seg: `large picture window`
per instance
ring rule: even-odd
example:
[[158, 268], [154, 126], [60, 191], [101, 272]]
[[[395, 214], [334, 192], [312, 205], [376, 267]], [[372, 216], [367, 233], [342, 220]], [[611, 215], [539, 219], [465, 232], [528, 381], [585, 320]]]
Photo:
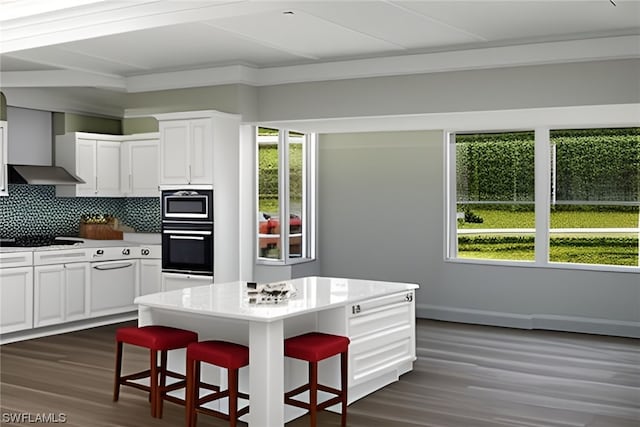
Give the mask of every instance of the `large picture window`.
[[459, 133], [448, 135], [447, 163], [448, 173], [447, 255], [449, 259], [531, 262], [537, 265], [567, 264], [578, 265], [639, 267], [640, 207], [640, 128], [550, 130], [540, 128], [530, 132]]
[[256, 139], [257, 143], [257, 204], [258, 210], [257, 255], [258, 261], [289, 263], [309, 260], [315, 258], [314, 237], [314, 205], [315, 199], [314, 182], [315, 160], [315, 135], [298, 132], [286, 129], [278, 129], [258, 127]]

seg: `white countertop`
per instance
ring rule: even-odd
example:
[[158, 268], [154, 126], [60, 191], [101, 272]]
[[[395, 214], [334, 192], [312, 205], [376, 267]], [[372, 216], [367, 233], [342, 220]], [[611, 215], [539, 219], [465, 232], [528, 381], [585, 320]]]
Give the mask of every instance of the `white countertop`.
[[249, 303], [246, 282], [234, 282], [201, 286], [141, 296], [136, 298], [134, 302], [139, 305], [188, 313], [237, 319], [268, 322], [295, 316], [302, 313], [324, 310], [329, 308], [405, 291], [417, 289], [418, 284], [339, 278], [315, 277], [286, 280], [296, 288], [296, 294], [287, 301], [276, 304], [261, 304]]

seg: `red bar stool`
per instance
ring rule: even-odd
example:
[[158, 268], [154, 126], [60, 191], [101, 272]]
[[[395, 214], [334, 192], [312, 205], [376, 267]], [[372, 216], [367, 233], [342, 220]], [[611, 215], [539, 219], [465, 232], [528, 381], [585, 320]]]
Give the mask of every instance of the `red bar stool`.
[[[121, 384], [149, 392], [151, 405], [151, 413], [152, 417], [162, 418], [163, 400], [167, 400], [177, 403], [184, 404], [184, 400], [171, 396], [167, 396], [166, 392], [176, 390], [186, 386], [185, 375], [167, 370], [167, 351], [186, 347], [189, 343], [198, 341], [197, 333], [187, 330], [164, 326], [145, 326], [143, 327], [121, 327], [116, 332], [116, 354], [115, 379], [113, 401], [118, 401]], [[143, 371], [123, 376], [121, 372], [123, 348], [124, 343], [150, 349], [150, 369]], [[150, 386], [134, 382], [134, 380], [150, 377]], [[179, 381], [168, 386], [166, 384], [166, 377], [178, 378]], [[160, 351], [160, 366], [158, 366], [157, 357]]]
[[[341, 427], [346, 426], [347, 404], [348, 347], [350, 342], [348, 337], [312, 332], [286, 339], [284, 343], [284, 352], [285, 356], [309, 362], [309, 382], [297, 388], [285, 393], [284, 399], [286, 404], [310, 410], [311, 426], [315, 427], [317, 423], [317, 411], [341, 402]], [[318, 362], [339, 354], [341, 358], [341, 389], [332, 388], [318, 383]], [[317, 396], [319, 390], [337, 395], [319, 404]], [[307, 390], [309, 390], [309, 403], [291, 398]]]
[[[229, 421], [231, 427], [235, 427], [239, 417], [249, 412], [249, 405], [238, 411], [238, 397], [245, 399], [249, 398], [248, 394], [238, 392], [238, 378], [239, 368], [249, 365], [249, 349], [245, 346], [229, 342], [212, 340], [188, 344], [187, 350], [187, 359], [186, 380], [187, 384], [186, 399], [186, 427], [195, 427], [197, 423], [197, 414], [202, 413]], [[221, 390], [219, 386], [205, 383], [201, 381], [200, 376], [201, 361], [227, 369], [228, 385], [226, 390]], [[201, 406], [207, 403], [228, 396], [228, 414]], [[214, 392], [200, 398], [200, 387]]]

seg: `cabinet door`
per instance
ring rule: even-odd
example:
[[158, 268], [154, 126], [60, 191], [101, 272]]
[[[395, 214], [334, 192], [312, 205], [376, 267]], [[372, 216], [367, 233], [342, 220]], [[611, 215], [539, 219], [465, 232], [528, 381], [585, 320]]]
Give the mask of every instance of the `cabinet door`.
[[189, 121], [186, 120], [162, 121], [159, 125], [160, 133], [160, 184], [189, 184], [189, 155], [188, 151], [189, 129]]
[[159, 182], [158, 178], [159, 172], [159, 145], [157, 140], [146, 140], [144, 141], [131, 141], [127, 143], [128, 171], [128, 184], [125, 186], [129, 188], [128, 195], [139, 197], [159, 197], [159, 192], [158, 188]]
[[50, 265], [48, 266], [40, 266], [34, 267], [34, 272], [35, 276], [34, 283], [34, 326], [37, 327], [59, 323], [64, 321], [64, 283], [65, 281], [63, 265]]
[[76, 173], [86, 184], [77, 184], [76, 189], [78, 196], [95, 196], [97, 191], [96, 184], [96, 141], [83, 139], [78, 139], [76, 147]]
[[96, 146], [96, 176], [97, 194], [101, 196], [116, 197], [121, 196], [120, 187], [120, 156], [121, 143], [116, 141], [97, 141]]
[[161, 269], [161, 260], [157, 259], [140, 259], [140, 295], [145, 295], [147, 294], [161, 292], [162, 288]]
[[184, 274], [166, 273], [162, 273], [162, 291], [168, 291], [206, 285], [213, 283], [213, 278], [209, 276], [190, 275]]
[[7, 143], [6, 138], [7, 134], [6, 129], [6, 125], [4, 122], [0, 124], [0, 195], [8, 195], [7, 186]]
[[33, 267], [21, 267], [19, 268], [0, 268], [0, 333], [3, 334], [33, 328]]
[[85, 318], [88, 314], [87, 294], [89, 275], [89, 263], [73, 263], [65, 265], [65, 308], [64, 312], [65, 316], [65, 321], [71, 321]]
[[190, 121], [189, 158], [189, 176], [191, 184], [212, 184], [213, 180], [213, 141], [211, 123], [211, 119], [197, 119]]

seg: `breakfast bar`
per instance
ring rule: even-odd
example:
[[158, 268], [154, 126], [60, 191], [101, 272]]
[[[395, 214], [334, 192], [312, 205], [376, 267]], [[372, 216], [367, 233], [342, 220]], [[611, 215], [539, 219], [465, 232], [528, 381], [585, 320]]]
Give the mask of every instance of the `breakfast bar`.
[[[246, 282], [220, 283], [147, 295], [136, 298], [139, 309], [139, 326], [162, 325], [184, 328], [198, 332], [200, 340], [222, 339], [250, 346], [249, 372], [240, 378], [240, 387], [249, 393], [250, 412], [246, 416], [249, 426], [276, 427], [305, 413], [298, 408], [284, 407], [284, 390], [299, 385], [306, 374], [304, 367], [295, 361], [284, 360], [283, 339], [305, 332], [316, 331], [350, 337], [351, 342], [349, 352], [348, 398], [350, 403], [398, 379], [400, 375], [411, 370], [415, 359], [415, 291], [417, 284], [343, 278], [307, 277], [289, 280], [283, 283], [295, 290], [287, 300], [276, 303], [256, 303]], [[326, 384], [337, 384], [339, 380], [339, 367], [328, 360], [318, 374]], [[176, 352], [168, 358], [171, 370], [184, 372], [184, 353]]]

